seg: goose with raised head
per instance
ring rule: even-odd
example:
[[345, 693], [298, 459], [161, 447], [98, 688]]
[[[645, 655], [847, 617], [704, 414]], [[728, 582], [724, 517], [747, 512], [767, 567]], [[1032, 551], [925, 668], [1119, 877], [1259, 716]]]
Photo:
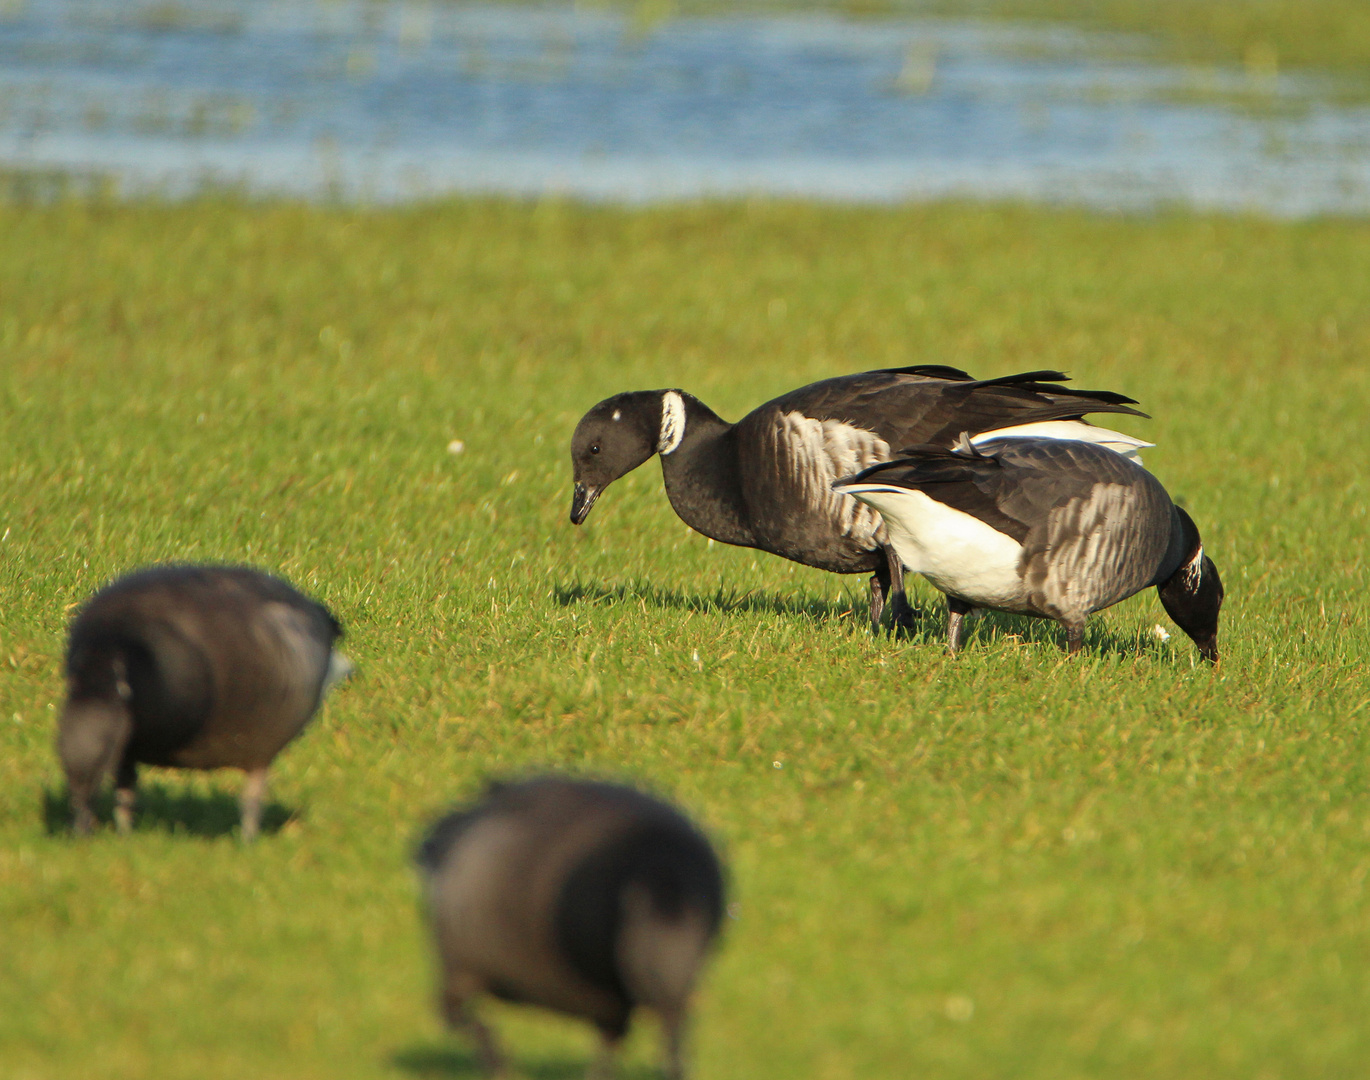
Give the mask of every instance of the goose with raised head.
[[1083, 421], [1091, 412], [1146, 416], [1132, 407], [1134, 399], [1110, 392], [1077, 390], [1059, 385], [1067, 377], [1059, 371], [1037, 371], [980, 381], [955, 368], [927, 365], [860, 373], [820, 381], [795, 390], [762, 405], [732, 425], [690, 394], [674, 389], [620, 393], [597, 404], [579, 422], [571, 442], [574, 482], [571, 521], [582, 524], [608, 485], [659, 453], [668, 500], [680, 518], [701, 534], [723, 543], [759, 549], [802, 564], [837, 573], [870, 573], [871, 623], [877, 631], [887, 602], [899, 621], [906, 616], [900, 561], [877, 514], [831, 486], [834, 480], [891, 458], [891, 449], [918, 443], [950, 446], [962, 431], [971, 432], [977, 445], [1017, 435], [1088, 440], [1130, 456], [1151, 443]]
[[246, 773], [241, 812], [242, 837], [250, 842], [258, 832], [269, 766], [278, 753], [304, 729], [331, 683], [351, 673], [351, 663], [334, 648], [343, 631], [331, 612], [281, 580], [249, 567], [166, 565], [128, 574], [96, 593], [73, 619], [66, 661], [68, 696], [58, 725], [58, 752], [68, 779], [76, 832], [87, 833], [95, 821], [89, 802], [109, 771], [115, 772], [116, 824], [122, 833], [132, 828], [139, 764], [197, 769], [238, 768]]
[[1225, 590], [1189, 513], [1175, 505], [1159, 481], [1142, 467], [1095, 443], [1008, 437], [980, 447], [963, 435], [955, 447], [912, 447], [896, 458], [837, 481], [833, 486], [879, 512], [905, 567], [921, 574], [948, 597], [948, 647], [954, 652], [960, 647], [964, 616], [977, 607], [1055, 619], [1065, 626], [1069, 652], [1080, 650], [1087, 616], [1154, 585], [1165, 609], [1209, 661], [1216, 662], [1218, 619]]
[[639, 1005], [658, 1014], [665, 1038], [666, 1076], [683, 1077], [683, 1037], [690, 998], [699, 970], [718, 931], [725, 901], [722, 865], [706, 837], [679, 811], [659, 799], [622, 785], [546, 776], [520, 782], [492, 784], [482, 799], [437, 821], [418, 851], [441, 972], [441, 1002], [448, 1024], [472, 1037], [487, 1071], [503, 1076], [506, 1064], [492, 1033], [472, 1008], [480, 994], [542, 1007], [591, 1022], [601, 1034], [601, 1055], [592, 1075], [608, 1076], [616, 1049]]

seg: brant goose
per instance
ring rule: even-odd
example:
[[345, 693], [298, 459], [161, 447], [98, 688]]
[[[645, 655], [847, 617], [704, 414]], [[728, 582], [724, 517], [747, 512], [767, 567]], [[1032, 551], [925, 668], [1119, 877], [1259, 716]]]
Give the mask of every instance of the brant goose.
[[492, 784], [479, 802], [436, 823], [418, 851], [441, 970], [441, 1004], [448, 1023], [474, 1038], [485, 1068], [500, 1074], [505, 1066], [492, 1034], [471, 1008], [474, 998], [485, 992], [507, 1001], [536, 1005], [586, 1020], [598, 1029], [603, 1040], [597, 1075], [609, 1075], [616, 1046], [627, 1031], [635, 1005], [656, 1011], [664, 1027], [666, 1076], [682, 1077], [682, 1037], [691, 990], [710, 944], [717, 934], [724, 903], [723, 873], [717, 856], [705, 836], [673, 807], [628, 787], [549, 776], [518, 782]]
[[131, 829], [139, 764], [205, 769], [235, 767], [247, 773], [242, 799], [242, 837], [249, 842], [257, 834], [270, 761], [307, 725], [329, 684], [351, 673], [351, 663], [333, 648], [343, 629], [329, 611], [278, 579], [247, 567], [175, 565], [145, 569], [116, 580], [91, 598], [72, 623], [66, 662], [68, 696], [59, 723], [57, 747], [67, 777], [77, 833], [87, 833], [95, 822], [89, 803], [106, 773], [116, 770], [116, 822], [121, 833]]
[[900, 563], [878, 515], [831, 487], [833, 481], [891, 457], [891, 448], [917, 444], [952, 445], [958, 434], [969, 429], [977, 443], [1013, 435], [1082, 439], [1131, 455], [1150, 443], [1082, 421], [1084, 414], [1104, 412], [1146, 416], [1130, 406], [1134, 399], [1106, 391], [1082, 391], [1055, 385], [1067, 377], [1059, 371], [1035, 371], [979, 382], [956, 368], [928, 365], [853, 374], [813, 383], [764, 404], [733, 425], [721, 419], [699, 400], [679, 389], [620, 393], [597, 404], [578, 423], [571, 444], [575, 483], [570, 519], [580, 525], [608, 485], [659, 453], [667, 495], [677, 514], [693, 529], [719, 542], [763, 550], [797, 562], [837, 573], [875, 572], [870, 581], [872, 629], [877, 632], [887, 599], [897, 621], [907, 620]]
[[1154, 584], [1170, 617], [1192, 638], [1205, 658], [1216, 663], [1218, 618], [1224, 592], [1216, 567], [1204, 552], [1197, 527], [1151, 474], [1125, 457], [1091, 442], [1012, 438], [977, 446], [963, 434], [954, 449], [923, 445], [902, 451], [898, 460], [882, 463], [836, 482], [833, 486], [879, 511], [905, 567], [922, 574], [949, 598], [948, 644], [953, 653], [960, 645], [964, 615], [977, 606], [1054, 619], [1065, 625], [1070, 653], [1080, 650], [1086, 617]]

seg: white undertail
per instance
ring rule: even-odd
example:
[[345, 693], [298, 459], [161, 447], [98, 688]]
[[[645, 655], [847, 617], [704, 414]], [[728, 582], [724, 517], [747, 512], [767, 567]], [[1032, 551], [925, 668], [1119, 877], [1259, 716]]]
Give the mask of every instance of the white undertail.
[[976, 518], [932, 499], [922, 492], [873, 482], [840, 488], [881, 513], [891, 543], [907, 568], [922, 575], [941, 591], [957, 595], [974, 604], [1013, 610], [1021, 605], [1025, 593], [1020, 572], [1021, 544]]

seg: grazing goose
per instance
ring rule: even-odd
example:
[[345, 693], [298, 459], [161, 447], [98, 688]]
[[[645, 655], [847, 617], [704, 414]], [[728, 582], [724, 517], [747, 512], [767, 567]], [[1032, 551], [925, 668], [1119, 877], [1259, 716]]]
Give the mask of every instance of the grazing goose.
[[803, 564], [838, 573], [875, 572], [870, 581], [872, 629], [877, 632], [887, 599], [898, 621], [906, 617], [901, 566], [878, 515], [830, 487], [835, 479], [891, 458], [891, 448], [917, 444], [951, 445], [960, 432], [970, 430], [977, 442], [1015, 435], [1085, 439], [1130, 455], [1152, 444], [1083, 422], [1085, 413], [1107, 412], [1146, 416], [1130, 406], [1135, 400], [1112, 392], [1074, 390], [1056, 384], [1067, 377], [1057, 371], [1036, 371], [978, 382], [958, 369], [933, 365], [868, 372], [824, 380], [792, 391], [757, 408], [735, 424], [726, 423], [695, 397], [677, 389], [620, 393], [596, 405], [580, 420], [572, 439], [574, 486], [571, 521], [582, 524], [607, 485], [660, 453], [667, 496], [678, 515], [695, 530], [719, 542], [763, 550]]
[[717, 933], [724, 902], [723, 871], [709, 842], [683, 815], [665, 803], [624, 786], [544, 776], [521, 782], [492, 784], [480, 803], [440, 819], [418, 850], [440, 965], [442, 1007], [449, 1024], [471, 1035], [487, 1070], [502, 1075], [505, 1066], [492, 1034], [472, 1010], [472, 1000], [483, 992], [513, 1002], [536, 1005], [590, 1021], [601, 1033], [602, 1047], [596, 1075], [607, 1075], [634, 1008], [641, 1004], [660, 1015], [666, 1043], [666, 1075], [682, 1077], [682, 1038], [690, 994], [707, 949]]
[[1190, 515], [1174, 504], [1160, 483], [1139, 465], [1094, 443], [1028, 438], [1002, 439], [980, 448], [963, 435], [954, 449], [928, 446], [903, 450], [898, 460], [882, 463], [833, 484], [878, 511], [906, 568], [921, 573], [949, 598], [948, 648], [959, 649], [964, 615], [977, 606], [1054, 619], [1065, 625], [1070, 653], [1080, 650], [1086, 617], [1154, 584], [1167, 613], [1195, 642], [1204, 658], [1216, 663], [1218, 618], [1224, 588]]
[[307, 725], [329, 684], [351, 673], [351, 663], [333, 647], [343, 630], [328, 610], [278, 579], [247, 567], [172, 565], [141, 570], [113, 582], [90, 599], [72, 623], [66, 662], [68, 697], [59, 723], [58, 750], [68, 780], [77, 833], [87, 833], [94, 823], [90, 800], [108, 771], [116, 772], [116, 822], [121, 832], [131, 829], [139, 763], [200, 769], [235, 767], [247, 772], [242, 802], [242, 837], [249, 842], [257, 834], [270, 761]]

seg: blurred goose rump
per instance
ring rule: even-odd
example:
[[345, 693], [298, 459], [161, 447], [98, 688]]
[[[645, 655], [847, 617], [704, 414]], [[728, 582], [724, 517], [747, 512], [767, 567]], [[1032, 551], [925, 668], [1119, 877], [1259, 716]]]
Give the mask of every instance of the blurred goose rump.
[[449, 1023], [474, 1038], [485, 1068], [502, 1075], [506, 1065], [492, 1034], [472, 1009], [474, 998], [485, 992], [508, 1001], [536, 1005], [590, 1021], [601, 1033], [602, 1050], [594, 1075], [609, 1075], [616, 1046], [627, 1031], [633, 1009], [642, 1005], [659, 1014], [664, 1032], [666, 1075], [682, 1077], [682, 1040], [691, 991], [710, 944], [716, 936], [724, 904], [723, 873], [717, 857], [704, 835], [670, 805], [625, 786], [544, 776], [523, 782], [493, 784], [480, 802], [439, 820], [421, 846], [417, 858], [426, 878], [427, 901], [440, 964], [442, 1006]]
[[1217, 627], [1224, 590], [1214, 563], [1205, 555], [1197, 527], [1149, 472], [1118, 454], [1093, 443], [1025, 438], [999, 439], [979, 448], [963, 436], [955, 448], [921, 447], [904, 450], [901, 457], [840, 480], [833, 486], [879, 511], [888, 529], [890, 540], [907, 567], [922, 574], [949, 598], [948, 646], [959, 649], [964, 615], [977, 606], [1055, 619], [1065, 626], [1070, 653], [1081, 647], [1086, 616], [1154, 585], [1169, 616], [1192, 638], [1205, 658], [1217, 662]]
[[125, 576], [95, 594], [72, 623], [66, 665], [69, 692], [59, 723], [58, 750], [68, 781], [77, 832], [87, 833], [95, 822], [89, 802], [108, 772], [116, 772], [116, 822], [121, 832], [131, 829], [139, 764], [202, 769], [239, 768], [247, 774], [242, 801], [242, 836], [250, 841], [258, 831], [268, 768], [274, 757], [308, 724], [329, 685], [351, 673], [351, 663], [333, 648], [343, 629], [329, 611], [281, 580], [250, 568], [181, 565], [150, 568]]
[[764, 404], [731, 425], [694, 397], [678, 389], [621, 393], [596, 404], [580, 421], [571, 440], [575, 484], [570, 519], [580, 525], [608, 485], [659, 453], [667, 495], [678, 516], [698, 532], [719, 542], [762, 550], [802, 564], [837, 573], [874, 572], [870, 582], [872, 628], [877, 631], [887, 602], [899, 622], [906, 618], [901, 565], [879, 516], [831, 485], [837, 479], [890, 458], [892, 448], [916, 444], [951, 445], [961, 432], [970, 431], [976, 443], [1018, 435], [1087, 440], [1131, 456], [1150, 443], [1084, 422], [1085, 414], [1105, 412], [1141, 416], [1133, 399], [1112, 392], [1075, 390], [1057, 384], [1067, 377], [1058, 371], [1035, 371], [979, 382], [956, 368], [930, 365], [853, 374], [813, 383]]

